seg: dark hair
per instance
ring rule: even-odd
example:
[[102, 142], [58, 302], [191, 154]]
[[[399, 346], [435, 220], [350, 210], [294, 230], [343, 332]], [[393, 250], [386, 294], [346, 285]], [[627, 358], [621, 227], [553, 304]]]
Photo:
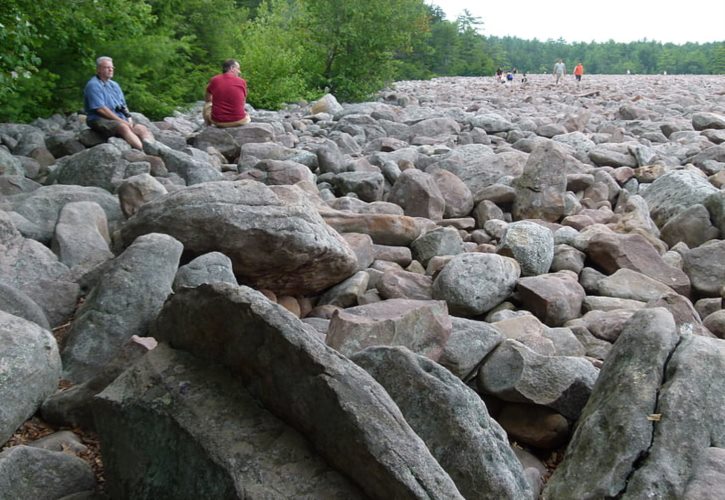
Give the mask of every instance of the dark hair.
[[240, 64], [234, 59], [228, 59], [223, 62], [222, 67], [222, 72], [226, 73], [227, 72], [233, 68], [234, 66]]

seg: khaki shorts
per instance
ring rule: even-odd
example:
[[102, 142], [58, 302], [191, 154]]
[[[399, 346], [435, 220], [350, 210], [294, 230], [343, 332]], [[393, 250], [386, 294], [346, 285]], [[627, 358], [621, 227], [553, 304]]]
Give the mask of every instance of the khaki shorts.
[[103, 136], [107, 139], [111, 137], [116, 136], [118, 129], [121, 124], [120, 122], [103, 118], [99, 118], [99, 119], [88, 121], [87, 124], [91, 129], [97, 132]]
[[240, 126], [250, 123], [251, 117], [247, 114], [244, 119], [232, 122], [217, 122], [212, 120], [211, 115], [212, 109], [212, 105], [209, 101], [204, 104], [203, 117], [206, 124], [210, 126], [213, 125], [219, 128], [224, 128]]

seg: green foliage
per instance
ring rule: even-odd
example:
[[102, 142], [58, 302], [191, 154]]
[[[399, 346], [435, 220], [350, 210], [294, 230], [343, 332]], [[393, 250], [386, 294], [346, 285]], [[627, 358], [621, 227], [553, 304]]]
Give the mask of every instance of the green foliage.
[[369, 0], [362, 2], [355, 0], [301, 0], [309, 14], [307, 18], [307, 36], [305, 41], [309, 43], [310, 55], [314, 57], [312, 84], [318, 88], [327, 87], [340, 99], [350, 101], [365, 99], [395, 78], [398, 65], [395, 60], [396, 55], [411, 53], [414, 37], [427, 27], [426, 10], [422, 0]]
[[299, 3], [282, 0], [270, 0], [262, 3], [259, 8], [257, 18], [244, 26], [244, 41], [241, 48], [241, 60], [242, 72], [248, 82], [249, 102], [254, 106], [267, 109], [279, 109], [286, 103], [299, 100], [308, 95], [309, 91], [303, 72], [302, 62], [305, 48], [299, 40], [304, 36], [299, 20], [299, 13], [302, 7]]
[[38, 117], [81, 110], [83, 86], [95, 72], [95, 59], [102, 54], [114, 58], [115, 78], [123, 88], [131, 109], [156, 119], [169, 115], [174, 109], [202, 99], [208, 79], [219, 72], [220, 62], [231, 57], [239, 59], [249, 86], [249, 101], [254, 107], [276, 109], [289, 102], [315, 98], [329, 90], [341, 101], [365, 100], [395, 79], [423, 79], [435, 76], [492, 75], [496, 67], [548, 74], [555, 59], [563, 58], [570, 70], [577, 61], [583, 61], [587, 73], [688, 73], [725, 74], [725, 43], [675, 45], [645, 40], [625, 44], [613, 42], [568, 44], [565, 40], [524, 40], [513, 37], [486, 37], [483, 30], [485, 19], [476, 18], [466, 11], [456, 21], [447, 21], [440, 7], [426, 5], [423, 0], [179, 0], [77, 0], [62, 2], [55, 0], [4, 0], [0, 15], [0, 121], [28, 121]]
[[37, 72], [37, 65], [41, 62], [35, 53], [35, 48], [37, 37], [37, 30], [20, 11], [15, 1], [11, 1], [0, 12], [0, 102], [18, 89], [18, 86], [31, 77], [33, 72]]

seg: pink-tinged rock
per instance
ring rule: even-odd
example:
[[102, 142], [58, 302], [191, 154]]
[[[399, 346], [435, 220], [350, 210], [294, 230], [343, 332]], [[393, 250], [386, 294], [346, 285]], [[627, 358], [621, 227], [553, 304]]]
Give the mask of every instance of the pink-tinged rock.
[[437, 362], [451, 333], [452, 326], [446, 303], [442, 301], [424, 300], [391, 299], [385, 301], [373, 303], [337, 311], [332, 315], [325, 343], [346, 355], [351, 355], [367, 347], [377, 345], [404, 346], [413, 351]]

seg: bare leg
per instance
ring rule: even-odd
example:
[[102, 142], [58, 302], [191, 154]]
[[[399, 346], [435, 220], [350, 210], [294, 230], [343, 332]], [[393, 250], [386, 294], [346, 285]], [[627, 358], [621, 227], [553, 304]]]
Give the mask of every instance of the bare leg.
[[139, 137], [141, 141], [148, 140], [154, 141], [154, 137], [150, 130], [146, 126], [139, 124], [135, 124], [133, 127], [133, 132]]
[[141, 140], [131, 128], [128, 124], [124, 123], [117, 127], [116, 131], [117, 135], [125, 140], [134, 148], [139, 150], [143, 150], [143, 146]]

